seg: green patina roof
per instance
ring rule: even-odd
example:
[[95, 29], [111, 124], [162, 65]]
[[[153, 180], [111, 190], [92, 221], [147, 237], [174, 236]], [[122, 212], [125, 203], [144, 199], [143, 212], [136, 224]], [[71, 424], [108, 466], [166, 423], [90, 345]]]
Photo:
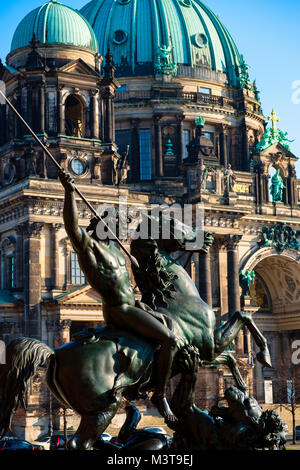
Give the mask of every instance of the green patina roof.
[[138, 74], [142, 64], [155, 63], [158, 49], [163, 46], [172, 47], [172, 58], [175, 64], [183, 64], [193, 67], [197, 65], [204, 65], [215, 71], [225, 72], [228, 77], [228, 82], [234, 86], [238, 86], [237, 69], [241, 62], [241, 57], [233, 40], [228, 32], [217, 16], [205, 5], [199, 0], [93, 0], [81, 9], [81, 13], [87, 18], [93, 28], [99, 43], [99, 52], [104, 56], [109, 46], [113, 54], [115, 64], [128, 63], [133, 73]]
[[0, 304], [14, 303], [18, 303], [18, 299], [13, 296], [10, 292], [10, 291], [4, 289], [0, 289]]
[[64, 44], [87, 48], [97, 52], [98, 48], [97, 40], [93, 31], [87, 20], [77, 11], [54, 0], [52, 0], [33, 10], [20, 22], [14, 34], [11, 46], [11, 52], [22, 47], [28, 46], [34, 34], [39, 41], [44, 44]]

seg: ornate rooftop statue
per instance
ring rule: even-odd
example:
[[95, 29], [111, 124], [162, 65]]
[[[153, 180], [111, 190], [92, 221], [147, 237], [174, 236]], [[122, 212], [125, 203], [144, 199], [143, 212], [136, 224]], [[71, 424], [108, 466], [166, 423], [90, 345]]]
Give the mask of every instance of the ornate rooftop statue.
[[289, 143], [295, 141], [288, 139], [288, 133], [284, 132], [277, 128], [276, 123], [280, 121], [280, 120], [273, 109], [271, 115], [267, 117], [272, 123], [272, 127], [266, 129], [262, 137], [262, 140], [257, 144], [256, 149], [257, 152], [262, 152], [274, 144], [279, 143], [285, 147], [286, 149], [290, 151], [290, 147]]

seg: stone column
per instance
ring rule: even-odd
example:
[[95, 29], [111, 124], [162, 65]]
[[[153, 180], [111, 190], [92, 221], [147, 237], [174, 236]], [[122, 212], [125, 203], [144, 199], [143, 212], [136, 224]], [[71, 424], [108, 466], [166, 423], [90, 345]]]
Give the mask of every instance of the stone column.
[[228, 305], [227, 282], [227, 259], [226, 244], [224, 238], [215, 238], [214, 243], [217, 262], [218, 264], [217, 269], [219, 292], [220, 320], [222, 316], [228, 312]]
[[[26, 110], [25, 119], [29, 125], [33, 128], [33, 115], [32, 117], [33, 107], [32, 105], [33, 101], [33, 93], [32, 86], [29, 84], [26, 85], [27, 89], [27, 105]], [[29, 134], [28, 133], [27, 129], [24, 128], [25, 135]]]
[[55, 343], [55, 347], [57, 348], [69, 342], [70, 340], [70, 329], [72, 322], [70, 319], [63, 319], [65, 320], [58, 319], [60, 320], [56, 320], [55, 324], [56, 328]]
[[178, 116], [177, 117], [177, 130], [178, 140], [177, 161], [177, 176], [178, 174], [179, 176], [182, 163], [183, 163], [185, 150], [184, 145], [184, 133], [183, 124], [185, 116], [184, 115], [180, 115]]
[[59, 84], [57, 92], [57, 116], [58, 120], [57, 124], [58, 134], [61, 135], [65, 135], [65, 108], [63, 102], [62, 103], [63, 97], [63, 92], [64, 86]]
[[0, 145], [2, 145], [6, 143], [7, 139], [7, 121], [6, 110], [6, 106], [0, 104]]
[[[16, 91], [17, 110], [20, 112], [22, 112], [22, 93], [21, 88], [19, 83], [17, 90]], [[16, 122], [17, 129], [16, 130], [16, 137], [18, 138], [22, 138], [22, 127], [21, 123], [19, 119], [17, 119]]]
[[65, 290], [70, 281], [70, 257], [71, 247], [69, 244], [67, 239], [65, 239], [63, 240], [64, 252], [64, 260], [65, 268], [64, 283], [63, 287]]
[[90, 106], [91, 126], [91, 137], [94, 139], [99, 139], [99, 121], [98, 116], [99, 118], [98, 105], [98, 90], [91, 90], [90, 95], [91, 93], [90, 102]]
[[226, 238], [227, 251], [228, 269], [228, 307], [230, 316], [240, 309], [240, 297], [239, 274], [239, 260], [238, 245], [241, 239], [241, 235], [228, 235]]
[[43, 81], [40, 87], [39, 94], [39, 105], [40, 111], [39, 116], [40, 114], [39, 133], [44, 135], [45, 131], [45, 86], [45, 82]]
[[17, 263], [16, 270], [17, 268], [16, 277], [16, 283], [17, 289], [18, 289], [22, 290], [24, 281], [23, 275], [24, 265], [24, 249], [23, 245], [24, 231], [24, 224], [15, 227], [16, 235], [17, 233], [16, 250], [16, 259]]
[[163, 160], [162, 139], [162, 134], [160, 121], [161, 117], [160, 115], [155, 115], [153, 118], [154, 123], [155, 135], [155, 173], [156, 177], [160, 177], [163, 176]]
[[102, 96], [104, 104], [104, 139], [103, 139], [105, 143], [112, 143], [114, 140], [114, 108], [113, 103], [114, 95], [108, 88], [103, 94]]
[[206, 255], [199, 254], [199, 292], [202, 299], [210, 306], [212, 306], [212, 294], [211, 271], [211, 263], [210, 248], [208, 248]]
[[241, 124], [240, 128], [242, 139], [242, 169], [245, 171], [249, 171], [249, 161], [250, 157], [249, 150], [249, 144], [248, 133], [249, 129], [246, 124], [245, 122]]
[[288, 202], [292, 207], [296, 206], [298, 203], [297, 181], [295, 167], [290, 164], [289, 165], [289, 169], [288, 167], [289, 173], [287, 185], [288, 201]]
[[229, 127], [221, 123], [220, 128], [220, 163], [226, 168], [227, 168], [228, 162], [228, 157], [227, 138], [227, 128]]
[[40, 306], [41, 298], [41, 277], [40, 254], [40, 241], [41, 233], [44, 223], [34, 222], [35, 223], [28, 222], [24, 228], [24, 294], [24, 312], [25, 332], [27, 336], [38, 338], [40, 337], [41, 327], [40, 323], [41, 321], [41, 310]]
[[58, 231], [62, 228], [62, 224], [56, 223], [54, 223], [50, 225], [50, 235], [51, 239], [50, 239], [51, 261], [51, 287], [52, 289], [56, 289], [60, 287], [59, 276], [59, 259], [58, 246], [57, 235]]
[[[226, 237], [227, 255], [228, 279], [228, 304], [229, 318], [237, 311], [239, 311], [241, 307], [240, 302], [239, 269], [239, 259], [238, 246], [241, 236], [239, 235], [229, 235]], [[236, 349], [238, 353], [243, 354], [243, 331], [241, 330], [237, 337], [235, 341], [236, 345]]]

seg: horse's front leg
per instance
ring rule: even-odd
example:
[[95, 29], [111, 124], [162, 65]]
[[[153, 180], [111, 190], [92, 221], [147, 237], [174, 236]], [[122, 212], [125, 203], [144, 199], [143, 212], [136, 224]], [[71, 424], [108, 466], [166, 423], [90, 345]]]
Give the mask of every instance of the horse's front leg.
[[245, 392], [247, 389], [246, 384], [242, 377], [237, 365], [237, 362], [232, 352], [228, 351], [224, 351], [221, 355], [214, 359], [213, 364], [223, 364], [227, 366], [230, 370], [237, 386], [241, 391]]
[[272, 367], [271, 360], [266, 340], [255, 324], [250, 313], [237, 311], [227, 322], [215, 330], [214, 338], [215, 340], [215, 357], [221, 354], [231, 343], [236, 337], [241, 329], [245, 326], [247, 327], [252, 335], [255, 342], [260, 349], [257, 355], [257, 359], [263, 366]]

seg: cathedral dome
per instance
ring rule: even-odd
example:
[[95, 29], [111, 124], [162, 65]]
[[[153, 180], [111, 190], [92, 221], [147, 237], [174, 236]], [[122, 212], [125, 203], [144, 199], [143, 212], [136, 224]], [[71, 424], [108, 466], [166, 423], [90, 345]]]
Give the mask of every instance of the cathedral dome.
[[11, 47], [11, 52], [23, 47], [29, 46], [34, 34], [41, 44], [61, 44], [87, 48], [98, 53], [98, 47], [97, 40], [93, 31], [87, 20], [77, 11], [54, 0], [52, 0], [28, 13], [19, 24], [13, 36]]
[[184, 75], [183, 70], [190, 76], [195, 76], [194, 72], [188, 69], [206, 69], [226, 74], [228, 83], [234, 86], [238, 85], [237, 77], [243, 59], [229, 33], [216, 15], [205, 5], [199, 0], [93, 0], [81, 9], [81, 13], [85, 16], [92, 26], [98, 40], [99, 51], [103, 56], [109, 47], [113, 54], [118, 76], [141, 75], [148, 75], [152, 74], [161, 49], [163, 53], [169, 49], [173, 64], [177, 70], [178, 75]]

